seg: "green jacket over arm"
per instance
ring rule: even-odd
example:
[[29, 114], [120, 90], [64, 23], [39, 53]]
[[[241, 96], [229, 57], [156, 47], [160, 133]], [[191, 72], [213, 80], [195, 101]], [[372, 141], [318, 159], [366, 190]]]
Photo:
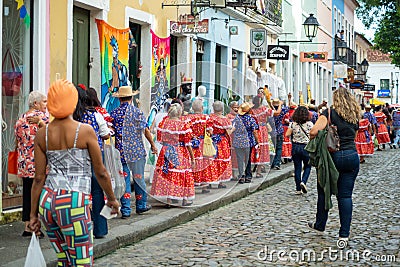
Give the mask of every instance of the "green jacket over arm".
[[337, 184], [339, 173], [336, 168], [333, 161], [331, 156], [327, 148], [326, 141], [327, 130], [325, 129], [319, 131], [317, 136], [309, 142], [305, 148], [305, 150], [309, 152], [310, 158], [310, 164], [315, 167], [316, 167], [317, 173], [318, 184], [323, 188], [325, 197], [325, 209], [328, 210], [332, 207], [331, 195], [337, 195]]

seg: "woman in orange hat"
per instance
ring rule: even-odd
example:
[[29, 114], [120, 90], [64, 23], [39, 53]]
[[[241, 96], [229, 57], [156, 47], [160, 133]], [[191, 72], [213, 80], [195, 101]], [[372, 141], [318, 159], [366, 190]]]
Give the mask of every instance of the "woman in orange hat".
[[111, 185], [110, 176], [103, 164], [101, 153], [94, 130], [90, 125], [82, 124], [74, 120], [72, 116], [78, 101], [78, 93], [75, 87], [71, 82], [64, 80], [58, 80], [51, 85], [48, 94], [48, 109], [54, 120], [49, 124], [39, 130], [35, 140], [35, 152], [34, 156], [36, 169], [34, 181], [32, 188], [32, 196], [30, 220], [30, 229], [34, 232], [38, 232], [41, 226], [40, 217], [44, 224], [50, 241], [57, 254], [58, 260], [58, 266], [93, 266], [93, 226], [89, 206], [89, 198], [91, 189], [92, 165], [98, 181], [100, 185], [105, 192], [108, 200], [106, 205], [111, 208], [111, 214], [118, 213], [119, 205], [114, 195]]

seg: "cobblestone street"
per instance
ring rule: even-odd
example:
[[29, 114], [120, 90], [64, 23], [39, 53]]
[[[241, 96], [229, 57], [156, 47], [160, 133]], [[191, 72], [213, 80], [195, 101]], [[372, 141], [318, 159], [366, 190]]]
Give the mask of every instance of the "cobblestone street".
[[400, 150], [386, 150], [366, 159], [367, 164], [362, 164], [356, 183], [353, 196], [354, 208], [350, 239], [347, 247], [340, 251], [337, 246], [337, 239], [339, 227], [339, 219], [336, 199], [333, 197], [334, 207], [330, 212], [327, 228], [324, 233], [318, 233], [307, 228], [306, 222], [315, 220], [316, 204], [316, 176], [314, 170], [308, 182], [309, 194], [300, 196], [294, 195], [294, 182], [291, 178], [241, 200], [202, 216], [192, 221], [161, 233], [99, 259], [95, 259], [95, 266], [239, 266], [271, 265], [285, 266], [398, 266], [400, 262], [400, 213], [399, 186]]

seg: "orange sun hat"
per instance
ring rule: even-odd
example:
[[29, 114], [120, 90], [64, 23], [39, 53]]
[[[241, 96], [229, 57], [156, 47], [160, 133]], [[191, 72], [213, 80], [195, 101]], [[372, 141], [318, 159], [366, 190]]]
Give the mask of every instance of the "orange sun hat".
[[73, 114], [74, 111], [78, 102], [78, 93], [73, 83], [64, 79], [60, 79], [52, 83], [48, 91], [47, 100], [47, 108], [50, 114], [55, 118], [61, 119]]

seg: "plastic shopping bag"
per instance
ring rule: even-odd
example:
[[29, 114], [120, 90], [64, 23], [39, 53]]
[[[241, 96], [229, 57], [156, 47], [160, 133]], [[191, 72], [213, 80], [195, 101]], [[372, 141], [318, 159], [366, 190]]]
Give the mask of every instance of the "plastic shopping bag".
[[125, 192], [125, 187], [126, 187], [122, 164], [120, 158], [120, 153], [115, 147], [113, 140], [110, 140], [110, 144], [104, 144], [104, 163], [107, 170], [110, 173], [112, 186], [116, 199], [120, 199]]
[[40, 247], [39, 240], [39, 238], [34, 234], [33, 234], [29, 245], [25, 263], [24, 267], [46, 267], [46, 263]]

